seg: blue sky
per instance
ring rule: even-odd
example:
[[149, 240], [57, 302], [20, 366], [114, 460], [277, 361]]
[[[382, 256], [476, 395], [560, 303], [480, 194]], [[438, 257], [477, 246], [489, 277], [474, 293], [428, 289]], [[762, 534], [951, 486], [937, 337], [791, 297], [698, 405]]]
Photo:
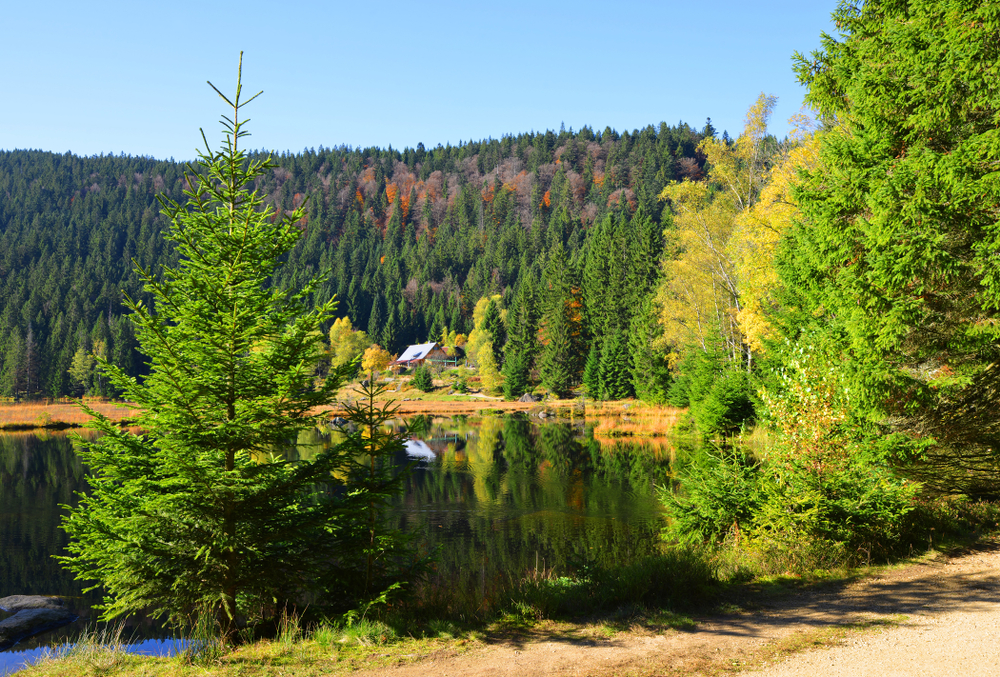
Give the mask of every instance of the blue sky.
[[0, 83], [0, 149], [29, 148], [80, 154], [120, 153], [192, 159], [203, 127], [214, 146], [223, 105], [205, 81], [232, 92], [239, 50], [244, 50], [244, 87], [265, 93], [250, 107], [250, 147], [297, 151], [313, 146], [428, 146], [533, 130], [610, 126], [620, 132], [664, 121], [701, 127], [709, 116], [718, 130], [738, 134], [746, 110], [761, 91], [780, 97], [770, 128], [780, 136], [788, 130], [786, 120], [800, 109], [804, 90], [794, 81], [791, 54], [818, 49], [821, 31], [834, 32], [830, 17], [836, 2], [610, 2], [435, 2], [220, 2], [38, 2], [5, 6]]

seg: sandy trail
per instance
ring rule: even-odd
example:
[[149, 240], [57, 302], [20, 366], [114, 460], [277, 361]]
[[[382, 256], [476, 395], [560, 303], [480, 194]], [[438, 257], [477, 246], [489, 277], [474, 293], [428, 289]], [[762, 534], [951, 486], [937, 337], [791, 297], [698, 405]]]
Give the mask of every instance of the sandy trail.
[[754, 674], [770, 677], [880, 676], [889, 677], [920, 675], [1000, 676], [1000, 552], [994, 549], [955, 558], [937, 566], [916, 570], [911, 577], [885, 581], [873, 580], [858, 588], [855, 605], [865, 614], [899, 613], [907, 616], [897, 626], [849, 637], [836, 646], [802, 652]]
[[[697, 627], [689, 631], [638, 628], [605, 637], [598, 627], [557, 623], [523, 638], [496, 640], [462, 654], [444, 652], [401, 665], [354, 673], [360, 676], [423, 677], [533, 676], [716, 675], [746, 674], [773, 677], [844, 675], [1000, 675], [1000, 545], [992, 541], [962, 555], [894, 569], [871, 578], [778, 597], [751, 591], [742, 605], [755, 611], [697, 618]], [[832, 631], [844, 636], [825, 648], [789, 652]], [[837, 631], [847, 625], [877, 624], [861, 631]]]

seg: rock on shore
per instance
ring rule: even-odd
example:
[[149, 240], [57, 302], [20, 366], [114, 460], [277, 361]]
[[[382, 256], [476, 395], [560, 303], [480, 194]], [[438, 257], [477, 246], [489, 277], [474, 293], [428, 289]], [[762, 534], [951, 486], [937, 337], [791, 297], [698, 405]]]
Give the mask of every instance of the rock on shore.
[[78, 615], [67, 609], [63, 600], [57, 597], [15, 595], [0, 598], [0, 610], [14, 614], [0, 622], [0, 651], [5, 650], [22, 640], [37, 634], [63, 626], [77, 619]]

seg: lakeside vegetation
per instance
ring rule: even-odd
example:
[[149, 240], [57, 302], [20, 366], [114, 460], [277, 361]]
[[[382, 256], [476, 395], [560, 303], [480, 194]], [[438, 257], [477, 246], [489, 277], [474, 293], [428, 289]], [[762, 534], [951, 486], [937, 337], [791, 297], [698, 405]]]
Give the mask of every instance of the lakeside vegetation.
[[[704, 577], [685, 581], [696, 584], [701, 597], [684, 592], [679, 606], [649, 596], [648, 579], [636, 585], [633, 577], [674, 573], [649, 565], [601, 573], [600, 584], [614, 586], [594, 596], [595, 580], [556, 576], [528, 578], [509, 595], [498, 613], [474, 622], [440, 616], [429, 618], [384, 609], [361, 621], [311, 620], [287, 616], [266, 635], [226, 649], [210, 638], [192, 638], [199, 648], [179, 644], [176, 656], [140, 656], [128, 651], [127, 640], [113, 629], [96, 630], [57, 648], [21, 673], [27, 677], [197, 675], [217, 677], [275, 673], [305, 677], [320, 675], [349, 675], [359, 670], [387, 669], [425, 661], [437, 661], [503, 643], [529, 643], [557, 637], [591, 645], [632, 635], [647, 636], [695, 630], [712, 614], [749, 612], [761, 605], [799, 593], [819, 592], [869, 576], [884, 576], [887, 566], [877, 565], [762, 575], [748, 581], [739, 568], [707, 569], [702, 564], [713, 561], [709, 553], [692, 553], [700, 562], [693, 568]], [[996, 533], [1000, 516], [994, 506], [981, 504], [950, 511], [952, 518], [939, 521], [933, 548], [917, 551], [899, 563], [928, 562]], [[741, 657], [740, 670], [764, 664], [775, 655], [789, 655], [808, 648], [835, 644], [847, 633], [880, 627], [889, 621], [833, 626], [764, 648], [764, 655], [757, 662], [750, 656]], [[991, 531], [981, 530], [984, 521], [993, 525]]]
[[[39, 401], [16, 403], [0, 401], [0, 431], [44, 429], [62, 429], [82, 427], [92, 420], [92, 416], [81, 409], [79, 402], [68, 398], [60, 401]], [[130, 404], [91, 399], [83, 401], [86, 405], [112, 420], [128, 422], [136, 412]]]
[[[227, 171], [206, 161], [205, 175], [273, 193], [271, 199], [226, 196], [231, 207], [248, 205], [259, 268], [239, 290], [216, 291], [209, 271], [237, 260], [222, 230], [205, 226], [217, 188], [202, 178], [187, 181], [187, 202], [167, 201], [179, 250], [153, 246], [173, 268], [165, 283], [144, 267], [135, 273], [147, 286], [129, 288], [130, 321], [56, 288], [67, 275], [12, 289], [0, 318], [0, 388], [11, 394], [124, 393], [137, 402], [145, 439], [96, 416], [105, 439], [89, 443], [95, 498], [68, 520], [75, 571], [106, 585], [119, 612], [153, 604], [183, 625], [205, 628], [210, 662], [268, 647], [249, 641], [269, 632], [287, 646], [300, 631], [279, 626], [292, 601], [317, 598], [304, 652], [340, 642], [358, 622], [370, 623], [366, 642], [388, 641], [405, 627], [489, 629], [633, 608], [652, 615], [713, 603], [727, 587], [789, 574], [814, 578], [898, 559], [942, 540], [972, 539], [998, 527], [1000, 340], [998, 253], [1000, 83], [985, 65], [1000, 62], [998, 3], [842, 4], [835, 14], [840, 38], [825, 37], [821, 52], [795, 60], [817, 117], [783, 142], [766, 133], [774, 98], [761, 94], [737, 138], [664, 126], [618, 136], [614, 131], [526, 135], [452, 149], [329, 151], [279, 158], [275, 167], [231, 147]], [[471, 388], [511, 400], [525, 393], [606, 401], [592, 409], [616, 414], [593, 433], [607, 439], [668, 429], [677, 463], [659, 491], [668, 516], [662, 552], [624, 563], [513, 575], [477, 598], [432, 582], [397, 533], [383, 528], [378, 507], [398, 483], [377, 460], [402, 444], [371, 395], [375, 377], [404, 344], [425, 340], [464, 351], [474, 370], [433, 375], [422, 366], [406, 380], [424, 397], [446, 399]], [[367, 375], [368, 409], [341, 393], [348, 418], [364, 430], [317, 464], [292, 467], [272, 454], [293, 435], [314, 426], [359, 364]], [[53, 261], [52, 243], [21, 216], [4, 235], [5, 271]], [[175, 528], [190, 535], [175, 567], [151, 534]], [[41, 181], [11, 180], [39, 215], [49, 209]], [[147, 548], [122, 552], [131, 514], [174, 516], [168, 526], [152, 516], [130, 536]], [[117, 187], [134, 210], [148, 178], [134, 173]], [[180, 476], [196, 485], [213, 476], [223, 488], [208, 501], [177, 484]], [[286, 527], [301, 522], [326, 549], [312, 554]], [[218, 337], [218, 306], [240, 308], [225, 341]], [[203, 560], [212, 573], [193, 588], [175, 589]], [[101, 250], [120, 256], [131, 240], [108, 237]], [[41, 295], [74, 300], [65, 312], [41, 303]], [[255, 521], [238, 535], [237, 518], [248, 505]], [[623, 399], [673, 406], [624, 410]], [[227, 301], [207, 309], [202, 295], [219, 292]], [[74, 196], [93, 206], [102, 186]], [[258, 585], [261, 562], [279, 563]], [[224, 390], [245, 374], [247, 391]], [[156, 217], [140, 219], [152, 239]]]

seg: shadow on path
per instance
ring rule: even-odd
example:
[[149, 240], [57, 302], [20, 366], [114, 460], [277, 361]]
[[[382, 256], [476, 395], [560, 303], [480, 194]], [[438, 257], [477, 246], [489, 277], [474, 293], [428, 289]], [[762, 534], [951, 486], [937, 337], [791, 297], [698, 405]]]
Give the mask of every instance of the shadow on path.
[[[750, 585], [728, 596], [753, 611], [695, 616], [696, 627], [678, 632], [688, 636], [744, 638], [766, 640], [800, 631], [819, 629], [953, 610], [959, 608], [965, 611], [985, 610], [1000, 604], [1000, 576], [997, 572], [995, 557], [1000, 553], [1000, 543], [987, 543], [950, 554], [954, 559], [942, 556], [934, 560], [890, 570], [868, 577], [804, 587], [799, 590], [777, 590]], [[613, 646], [625, 642], [614, 637], [603, 639], [583, 635], [575, 628], [534, 630], [524, 636], [497, 636], [492, 640], [514, 648], [537, 642], [553, 642], [576, 646]], [[646, 629], [658, 633], [664, 630], [651, 625]]]

